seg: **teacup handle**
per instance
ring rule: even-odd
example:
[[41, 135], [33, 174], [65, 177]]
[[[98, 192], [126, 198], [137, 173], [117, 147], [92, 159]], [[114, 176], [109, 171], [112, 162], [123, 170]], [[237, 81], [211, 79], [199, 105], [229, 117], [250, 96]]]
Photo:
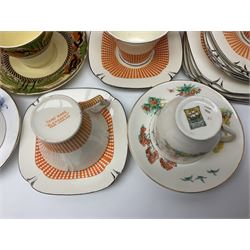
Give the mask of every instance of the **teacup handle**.
[[85, 110], [92, 109], [90, 110], [96, 113], [99, 112], [104, 108], [110, 105], [110, 101], [105, 99], [100, 95], [95, 96], [97, 97], [92, 98], [89, 100], [81, 102], [79, 104], [82, 109]]
[[221, 133], [222, 133], [220, 141], [223, 142], [229, 142], [233, 140], [236, 136], [235, 132], [230, 128], [227, 125], [223, 124], [222, 127]]

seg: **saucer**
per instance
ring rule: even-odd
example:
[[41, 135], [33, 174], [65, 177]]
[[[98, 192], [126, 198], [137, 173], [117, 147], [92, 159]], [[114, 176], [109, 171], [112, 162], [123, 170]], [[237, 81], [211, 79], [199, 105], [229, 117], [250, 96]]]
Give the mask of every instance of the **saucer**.
[[[184, 192], [202, 192], [213, 188], [223, 183], [230, 178], [237, 168], [241, 160], [244, 149], [244, 139], [242, 126], [238, 116], [229, 102], [220, 94], [203, 84], [190, 81], [173, 81], [158, 85], [147, 92], [137, 101], [129, 118], [128, 129], [129, 144], [130, 150], [138, 166], [153, 180], [164, 187], [175, 191]], [[173, 160], [169, 160], [160, 154], [151, 132], [152, 122], [158, 111], [170, 101], [178, 96], [188, 97], [194, 95], [206, 97], [212, 100], [221, 110], [224, 123], [230, 127], [236, 133], [236, 137], [232, 142], [226, 143], [221, 142], [210, 152], [206, 154], [193, 163], [177, 163]], [[176, 159], [180, 156], [176, 152]]]
[[0, 157], [0, 167], [2, 167], [6, 161], [7, 161], [11, 154], [14, 150], [19, 138], [20, 126], [20, 118], [18, 110], [14, 101], [13, 100], [4, 90], [0, 89]]
[[[105, 188], [112, 184], [121, 173], [125, 164], [127, 153], [127, 126], [125, 113], [120, 102], [104, 90], [83, 88], [85, 89], [71, 89], [54, 91], [44, 95], [37, 99], [27, 110], [24, 117], [22, 132], [20, 140], [19, 155], [19, 165], [20, 171], [24, 179], [37, 191], [48, 194], [62, 194], [66, 195], [87, 193], [97, 191]], [[30, 121], [32, 112], [40, 101], [47, 97], [55, 94], [64, 95], [72, 98], [79, 103], [90, 99], [100, 94], [105, 99], [112, 102], [107, 108], [102, 109], [101, 113], [95, 114], [94, 119], [100, 119], [104, 121], [106, 125], [108, 134], [108, 142], [104, 153], [97, 159], [95, 163], [88, 166], [79, 171], [61, 170], [66, 168], [66, 166], [59, 169], [51, 161], [58, 162], [57, 152], [52, 152], [47, 148], [45, 148], [34, 134], [31, 128]], [[89, 154], [93, 154], [93, 145], [88, 147], [85, 143], [86, 150], [92, 150]], [[98, 131], [94, 127], [95, 122], [93, 122], [92, 131]], [[44, 153], [46, 150], [46, 156]]]
[[[232, 49], [235, 49], [239, 54], [240, 55], [245, 56], [245, 58], [243, 57], [240, 63], [240, 61], [234, 62], [236, 61], [231, 61], [228, 56], [224, 54], [223, 50], [225, 46], [221, 48], [217, 43], [214, 38], [212, 32], [204, 32], [204, 40], [207, 51], [210, 58], [214, 63], [214, 64], [231, 77], [235, 78], [235, 79], [249, 83], [250, 78], [249, 73], [250, 73], [246, 65], [248, 61], [250, 62], [250, 51], [250, 47], [241, 40], [240, 41], [240, 34], [239, 37], [236, 35], [242, 33], [240, 32], [223, 32], [226, 38], [230, 39], [230, 43], [228, 44], [232, 45]], [[239, 64], [243, 64], [244, 60], [246, 64], [244, 66]], [[224, 41], [224, 43], [227, 43], [227, 41]], [[248, 56], [249, 60], [247, 60]], [[232, 38], [230, 37], [233, 36]]]
[[0, 54], [1, 59], [0, 82], [1, 87], [13, 93], [23, 95], [34, 95], [44, 93], [60, 87], [66, 83], [74, 77], [84, 63], [87, 53], [87, 40], [85, 32], [54, 32], [48, 48], [46, 49], [54, 53], [54, 56], [48, 61], [43, 57], [44, 62], [38, 67], [32, 67], [25, 64], [18, 58], [10, 57], [5, 53]]
[[106, 32], [91, 32], [89, 43], [89, 58], [90, 66], [94, 74], [104, 82], [109, 85], [124, 88], [148, 88], [163, 82], [170, 81], [178, 72], [181, 66], [182, 60], [182, 47], [181, 38], [179, 32], [168, 32], [165, 36], [160, 39], [155, 48], [154, 53], [148, 62], [139, 66], [132, 66], [127, 64], [120, 58], [118, 49], [116, 45], [115, 39]]
[[229, 31], [225, 32], [219, 31], [212, 31], [214, 32], [210, 32], [211, 36], [213, 39], [216, 46], [216, 47], [220, 48], [222, 54], [231, 62], [237, 67], [241, 67], [242, 69], [247, 71], [250, 72], [250, 45], [249, 32]]
[[209, 86], [219, 92], [227, 98], [231, 100], [238, 101], [244, 103], [249, 103], [250, 90], [249, 86], [245, 82], [235, 79], [224, 73], [221, 69], [217, 67], [209, 57], [205, 42], [204, 32], [187, 32], [184, 36], [184, 57], [183, 64], [185, 72], [192, 78]]

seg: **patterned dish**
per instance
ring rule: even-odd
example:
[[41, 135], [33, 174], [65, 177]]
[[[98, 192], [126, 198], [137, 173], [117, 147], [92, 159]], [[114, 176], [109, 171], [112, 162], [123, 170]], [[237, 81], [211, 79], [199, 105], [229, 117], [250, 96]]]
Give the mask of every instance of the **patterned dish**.
[[[165, 187], [176, 191], [185, 192], [199, 192], [211, 189], [225, 182], [234, 173], [238, 166], [242, 157], [244, 148], [244, 141], [243, 130], [239, 119], [235, 111], [229, 102], [225, 98], [215, 91], [204, 85], [196, 82], [186, 81], [174, 81], [172, 82], [164, 83], [157, 86], [145, 93], [138, 101], [134, 107], [130, 117], [128, 126], [129, 146], [132, 154], [136, 162], [140, 167], [152, 180]], [[159, 150], [155, 146], [153, 139], [150, 135], [151, 123], [159, 109], [160, 109], [175, 97], [180, 96], [194, 96], [192, 95], [203, 96], [211, 99], [221, 110], [224, 123], [232, 128], [236, 133], [236, 139], [228, 144], [220, 143], [210, 152], [206, 154], [193, 163], [177, 163], [173, 160], [170, 160], [159, 154]], [[176, 159], [182, 155], [176, 152]]]
[[182, 60], [182, 47], [180, 34], [177, 32], [169, 32], [163, 37], [160, 40], [156, 45], [152, 58], [145, 64], [138, 66], [127, 65], [120, 57], [118, 49], [116, 45], [115, 39], [106, 32], [92, 32], [90, 36], [89, 57], [90, 66], [94, 74], [106, 84], [123, 88], [148, 88], [163, 82], [171, 80], [180, 69]]
[[0, 51], [1, 62], [0, 73], [0, 86], [10, 92], [22, 95], [35, 95], [47, 92], [60, 87], [66, 83], [74, 77], [84, 63], [87, 53], [87, 40], [85, 32], [54, 32], [51, 41], [47, 50], [50, 49], [55, 56], [49, 61], [44, 61], [41, 67], [32, 67], [25, 64], [23, 60], [28, 60], [26, 59], [21, 60], [18, 58], [10, 57], [5, 53]]
[[[113, 97], [105, 91], [96, 89], [68, 89], [51, 92], [40, 97], [29, 107], [24, 116], [19, 152], [19, 165], [22, 176], [36, 190], [43, 193], [52, 194], [82, 194], [97, 191], [105, 188], [112, 184], [122, 171], [124, 166], [127, 154], [127, 138], [126, 133], [127, 129], [126, 118], [122, 105]], [[45, 98], [54, 94], [65, 95], [70, 97], [79, 102], [83, 102], [99, 95], [106, 99], [110, 100], [111, 104], [100, 113], [95, 119], [101, 119], [106, 123], [108, 135], [108, 143], [105, 151], [99, 159], [93, 164], [82, 170], [77, 171], [63, 170], [52, 164], [48, 159], [51, 159], [59, 164], [62, 156], [57, 157], [57, 154], [64, 154], [64, 151], [56, 152], [40, 142], [36, 137], [32, 131], [30, 123], [31, 113], [35, 109], [36, 103]], [[85, 143], [84, 148], [92, 151], [89, 153], [95, 152], [93, 146], [88, 148]], [[96, 130], [95, 126], [92, 127], [93, 131]], [[67, 165], [66, 161], [61, 163]], [[77, 147], [72, 151], [77, 150]]]

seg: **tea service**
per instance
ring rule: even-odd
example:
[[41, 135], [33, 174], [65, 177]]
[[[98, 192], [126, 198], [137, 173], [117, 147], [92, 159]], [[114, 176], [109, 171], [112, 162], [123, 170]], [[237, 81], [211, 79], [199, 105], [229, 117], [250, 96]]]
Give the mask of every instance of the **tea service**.
[[125, 113], [120, 103], [111, 95], [104, 90], [94, 89], [82, 89], [68, 89], [51, 92], [42, 96], [35, 101], [27, 110], [24, 117], [19, 149], [19, 163], [20, 171], [25, 180], [29, 182], [34, 189], [40, 192], [48, 194], [80, 194], [92, 192], [105, 188], [112, 184], [122, 171], [124, 167], [127, 153], [127, 144], [126, 133], [127, 127]]
[[[65, 84], [77, 74], [85, 61], [87, 53], [87, 38], [85, 32], [0, 32], [0, 46], [1, 50], [0, 54], [1, 58], [0, 77], [0, 86], [10, 92], [21, 95], [32, 95], [45, 93], [60, 87]], [[15, 43], [11, 42], [13, 41], [12, 37], [15, 37]]]
[[[219, 142], [228, 142], [233, 140], [236, 134], [227, 125], [222, 123], [222, 115], [219, 109], [211, 100], [206, 97], [201, 96], [201, 97], [194, 96], [190, 97], [181, 97], [179, 96], [172, 100], [160, 110], [158, 112], [155, 116], [150, 133], [151, 133], [152, 142], [155, 143], [155, 147], [158, 148], [159, 154], [167, 157], [168, 159], [176, 161], [178, 163], [189, 163], [194, 162], [201, 158], [205, 154], [213, 150]], [[178, 154], [179, 158], [175, 158]]]
[[217, 92], [203, 84], [197, 82], [187, 81], [172, 81], [160, 84], [146, 92], [136, 103], [131, 113], [128, 124], [128, 129], [129, 145], [130, 151], [136, 163], [143, 171], [147, 175], [154, 181], [162, 186], [175, 191], [192, 193], [206, 191], [224, 183], [232, 174], [237, 168], [242, 157], [244, 148], [244, 139], [242, 127], [238, 117], [230, 103]]
[[[1, 59], [0, 86], [13, 93], [23, 95], [44, 94], [31, 104], [24, 115], [19, 148], [19, 167], [22, 177], [36, 190], [43, 193], [68, 195], [89, 193], [103, 189], [111, 185], [122, 172], [126, 161], [128, 145], [137, 165], [153, 180], [164, 187], [181, 192], [202, 192], [218, 186], [226, 181], [238, 167], [244, 150], [244, 140], [243, 131], [239, 118], [231, 105], [221, 94], [231, 100], [247, 102], [248, 96], [245, 86], [236, 91], [234, 85], [227, 82], [223, 87], [217, 82], [211, 82], [207, 75], [201, 75], [192, 52], [195, 44], [199, 44], [198, 49], [202, 49], [206, 56], [205, 41], [205, 33], [193, 34], [189, 32], [184, 37], [184, 48], [182, 52], [182, 42], [179, 32], [153, 31], [117, 31], [91, 32], [89, 42], [89, 61], [92, 72], [104, 83], [121, 88], [151, 88], [136, 103], [130, 115], [127, 129], [126, 115], [120, 102], [110, 94], [103, 90], [90, 88], [55, 90], [73, 78], [81, 68], [86, 58], [88, 44], [85, 32], [42, 32], [0, 32], [0, 53]], [[1, 110], [0, 115], [0, 152], [6, 142], [8, 128], [8, 121]], [[202, 81], [173, 81], [181, 66], [183, 51], [184, 55], [183, 67], [190, 77]], [[19, 117], [12, 126], [16, 126], [15, 138], [7, 155], [7, 159], [18, 141], [20, 128]], [[201, 35], [202, 41], [198, 40], [197, 35]], [[209, 66], [212, 74], [214, 65]], [[233, 149], [238, 148], [233, 156]]]
[[182, 61], [182, 47], [181, 38], [179, 32], [164, 32], [160, 31], [156, 32], [133, 32], [125, 31], [121, 32], [115, 31], [108, 31], [104, 32], [91, 32], [89, 42], [89, 61], [91, 69], [95, 75], [97, 77], [105, 84], [121, 88], [129, 88], [134, 89], [149, 88], [163, 82], [172, 80], [180, 69]]
[[115, 37], [116, 42], [119, 52], [118, 52], [121, 59], [127, 64], [136, 66], [143, 65], [147, 62], [152, 58], [154, 52], [154, 48], [157, 43], [163, 36], [167, 34], [167, 32], [155, 31], [149, 32], [151, 31], [130, 31], [126, 32], [122, 31], [111, 31], [107, 33], [109, 33], [114, 39]]
[[[249, 45], [240, 38], [240, 32], [197, 32], [194, 31], [190, 32], [185, 32], [183, 39], [183, 67], [185, 72], [192, 80], [200, 82], [212, 88], [221, 94], [229, 100], [245, 104], [249, 104], [250, 91], [249, 84], [249, 70], [246, 68], [249, 61], [244, 53], [248, 53], [249, 49]], [[241, 55], [242, 52], [244, 56]]]

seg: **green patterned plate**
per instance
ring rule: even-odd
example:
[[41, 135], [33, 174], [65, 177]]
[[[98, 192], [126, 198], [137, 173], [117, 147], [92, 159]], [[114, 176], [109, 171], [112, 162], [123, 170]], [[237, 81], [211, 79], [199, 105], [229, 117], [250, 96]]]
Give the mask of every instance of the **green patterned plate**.
[[49, 61], [43, 54], [31, 59], [20, 59], [8, 56], [7, 54], [0, 51], [1, 64], [0, 69], [0, 87], [10, 92], [21, 95], [35, 95], [40, 94], [59, 88], [74, 77], [84, 63], [87, 53], [87, 37], [85, 32], [54, 32], [49, 46], [47, 50], [47, 55], [50, 55]]

